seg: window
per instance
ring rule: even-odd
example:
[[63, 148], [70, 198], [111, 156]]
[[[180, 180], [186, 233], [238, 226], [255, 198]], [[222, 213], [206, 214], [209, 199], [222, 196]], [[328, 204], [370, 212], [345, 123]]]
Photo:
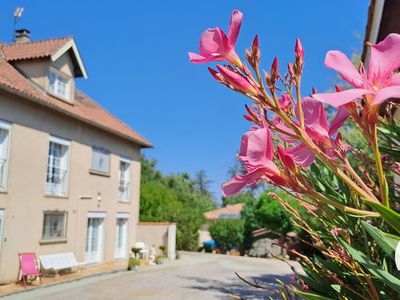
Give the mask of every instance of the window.
[[66, 236], [66, 227], [67, 213], [65, 212], [45, 212], [44, 215], [43, 227], [42, 238], [43, 240], [60, 239], [65, 238]]
[[7, 181], [8, 166], [9, 146], [9, 141], [10, 131], [11, 127], [10, 124], [4, 121], [0, 121], [0, 191], [6, 191]]
[[70, 142], [63, 139], [51, 136], [50, 138], [49, 145], [48, 163], [47, 170], [46, 186], [45, 189], [46, 194], [64, 196], [67, 194], [68, 182], [68, 172], [69, 148]]
[[61, 73], [57, 72], [54, 70], [50, 70], [49, 75], [49, 92], [56, 96], [66, 100], [70, 100], [70, 91], [71, 87], [70, 86], [70, 77], [69, 79], [67, 75], [62, 75]]
[[92, 165], [91, 169], [94, 171], [104, 173], [109, 173], [110, 165], [110, 155], [109, 151], [106, 150], [98, 147], [93, 147], [92, 150]]
[[125, 258], [127, 253], [128, 239], [128, 223], [129, 213], [117, 213], [116, 226], [116, 233], [115, 248], [115, 252], [114, 257], [117, 258]]
[[124, 201], [126, 202], [130, 200], [130, 161], [125, 159], [121, 159], [120, 162], [119, 171], [119, 175], [118, 198], [120, 201]]

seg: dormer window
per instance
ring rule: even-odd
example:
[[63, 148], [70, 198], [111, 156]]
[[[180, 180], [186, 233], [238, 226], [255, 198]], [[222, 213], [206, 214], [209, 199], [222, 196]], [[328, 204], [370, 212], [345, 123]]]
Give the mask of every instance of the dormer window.
[[50, 69], [49, 74], [49, 92], [55, 96], [62, 99], [67, 101], [71, 101], [71, 79], [68, 75], [61, 73], [61, 72], [54, 69]]

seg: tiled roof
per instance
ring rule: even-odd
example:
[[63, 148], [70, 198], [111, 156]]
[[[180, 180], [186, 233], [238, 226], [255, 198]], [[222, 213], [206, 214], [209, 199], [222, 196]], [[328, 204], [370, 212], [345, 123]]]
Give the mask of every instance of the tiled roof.
[[210, 211], [204, 213], [205, 218], [208, 220], [213, 220], [218, 219], [225, 215], [226, 219], [230, 215], [235, 216], [240, 215], [241, 212], [244, 206], [243, 202], [238, 204], [232, 205], [228, 205], [225, 207]]
[[41, 58], [48, 57], [52, 55], [69, 41], [73, 38], [70, 37], [62, 37], [64, 38], [59, 38], [27, 43], [15, 43], [3, 46], [2, 48], [5, 60], [8, 61], [24, 60], [26, 59]]
[[[0, 57], [0, 89], [6, 90], [22, 97], [60, 112], [64, 114], [112, 133], [138, 144], [142, 147], [152, 147], [150, 142], [133, 130], [120, 120], [103, 108], [87, 95], [76, 89], [74, 104], [70, 104], [60, 100], [48, 94], [37, 86], [31, 81], [23, 76], [22, 74], [3, 58]], [[6, 45], [3, 49], [7, 47]]]

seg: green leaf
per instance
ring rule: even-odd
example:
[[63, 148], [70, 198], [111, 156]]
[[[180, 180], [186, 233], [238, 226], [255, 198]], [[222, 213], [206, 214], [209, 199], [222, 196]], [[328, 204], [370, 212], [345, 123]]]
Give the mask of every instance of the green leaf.
[[398, 242], [392, 238], [389, 238], [385, 236], [384, 232], [371, 225], [364, 221], [360, 221], [362, 225], [369, 234], [378, 244], [382, 249], [390, 258], [394, 260], [395, 258], [395, 252]]
[[332, 284], [331, 287], [339, 294], [341, 294], [341, 286], [338, 284]]
[[367, 204], [372, 207], [375, 211], [379, 212], [384, 220], [393, 227], [396, 231], [400, 233], [400, 214], [389, 208], [378, 203], [367, 201]]
[[366, 268], [371, 274], [384, 283], [389, 286], [394, 290], [400, 293], [400, 280], [391, 274], [381, 268], [369, 259], [369, 257], [363, 253], [353, 248], [349, 245], [342, 239], [339, 240], [348, 253], [358, 262]]
[[298, 290], [293, 291], [297, 294], [302, 296], [308, 299], [315, 300], [335, 300], [332, 298], [330, 298], [313, 293], [298, 291], [300, 290]]

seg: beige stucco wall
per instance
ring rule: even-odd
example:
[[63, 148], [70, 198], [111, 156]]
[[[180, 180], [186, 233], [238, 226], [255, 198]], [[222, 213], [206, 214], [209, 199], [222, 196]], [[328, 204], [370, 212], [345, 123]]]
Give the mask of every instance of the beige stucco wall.
[[203, 242], [206, 241], [212, 240], [211, 234], [210, 233], [208, 229], [208, 224], [203, 224], [199, 230], [199, 247], [201, 247], [203, 246]]
[[174, 256], [175, 250], [175, 246], [176, 236], [169, 236], [169, 234], [174, 234], [175, 232], [168, 229], [172, 226], [176, 228], [176, 223], [170, 222], [139, 222], [137, 229], [137, 240], [146, 244], [149, 249], [154, 245], [157, 253], [157, 255], [162, 253], [159, 249], [160, 246], [165, 246], [168, 250], [172, 250], [173, 253], [169, 256]]
[[[140, 170], [140, 147], [132, 143], [43, 107], [0, 90], [0, 119], [11, 122], [10, 149], [7, 192], [0, 193], [0, 209], [4, 209], [4, 222], [0, 253], [0, 281], [16, 280], [18, 268], [18, 252], [33, 251], [38, 255], [70, 251], [74, 252], [79, 263], [84, 261], [87, 220], [87, 212], [106, 212], [105, 229], [104, 262], [113, 260], [116, 231], [116, 213], [129, 213], [127, 249], [136, 243], [136, 232], [139, 208]], [[69, 187], [68, 196], [64, 198], [45, 196], [45, 187], [50, 133], [71, 141], [69, 152]], [[43, 220], [43, 212], [49, 210], [68, 211], [67, 228], [67, 238], [64, 243], [50, 244], [41, 244]], [[120, 156], [131, 158], [131, 201], [127, 203], [118, 202], [118, 173]], [[110, 177], [91, 174], [92, 146], [98, 146], [111, 151]], [[101, 194], [101, 202], [96, 198]], [[91, 199], [80, 199], [84, 196]]]
[[[74, 96], [75, 87], [74, 80], [72, 80], [74, 76], [74, 67], [71, 59], [68, 52], [61, 56], [54, 62], [49, 59], [49, 58], [33, 60], [26, 60], [18, 61], [14, 63], [15, 67], [22, 72], [25, 76], [30, 78], [35, 83], [46, 91], [48, 91], [50, 83], [49, 78], [49, 74], [50, 70], [55, 70], [68, 77], [71, 78], [70, 85], [70, 95]], [[70, 98], [69, 103], [74, 101], [73, 97]]]

